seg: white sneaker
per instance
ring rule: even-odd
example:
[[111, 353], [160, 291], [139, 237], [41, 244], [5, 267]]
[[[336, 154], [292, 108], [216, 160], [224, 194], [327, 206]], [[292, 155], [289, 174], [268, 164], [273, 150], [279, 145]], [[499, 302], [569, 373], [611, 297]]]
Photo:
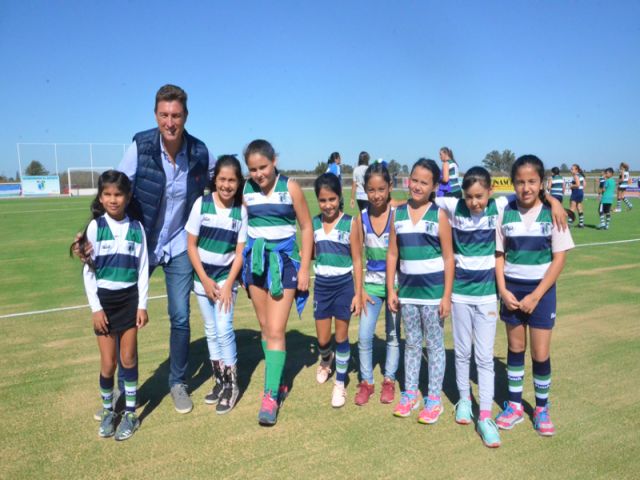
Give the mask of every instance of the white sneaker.
[[326, 362], [321, 359], [318, 367], [316, 373], [316, 379], [319, 384], [325, 383], [328, 379], [332, 372], [331, 368], [335, 355], [332, 351], [330, 357]]
[[347, 397], [346, 389], [343, 382], [335, 382], [332, 393], [332, 399], [331, 403], [334, 408], [339, 408], [345, 405], [346, 401], [346, 395]]
[[623, 211], [619, 208], [615, 208], [617, 209], [614, 209], [614, 213], [620, 213]]

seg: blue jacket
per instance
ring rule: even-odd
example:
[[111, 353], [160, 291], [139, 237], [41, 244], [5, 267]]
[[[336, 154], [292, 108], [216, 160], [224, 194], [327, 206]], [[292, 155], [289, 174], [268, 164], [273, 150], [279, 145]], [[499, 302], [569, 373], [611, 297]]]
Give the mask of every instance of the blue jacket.
[[[156, 128], [137, 133], [133, 138], [137, 145], [138, 158], [134, 189], [131, 204], [133, 216], [141, 219], [146, 234], [149, 251], [154, 251], [158, 241], [157, 234], [152, 236], [157, 222], [161, 199], [165, 192], [166, 178], [162, 162], [159, 129]], [[206, 146], [203, 142], [184, 131], [189, 165], [187, 181], [187, 202], [183, 220], [185, 225], [195, 200], [203, 194], [208, 182], [208, 174], [209, 154]]]

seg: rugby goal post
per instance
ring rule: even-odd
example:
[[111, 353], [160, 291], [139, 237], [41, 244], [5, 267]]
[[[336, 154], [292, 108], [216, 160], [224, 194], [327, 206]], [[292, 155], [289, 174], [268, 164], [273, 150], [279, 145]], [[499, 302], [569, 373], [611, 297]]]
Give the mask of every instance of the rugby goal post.
[[[95, 175], [114, 168], [113, 166], [88, 166], [84, 167], [71, 167], [67, 168], [67, 180], [68, 196], [95, 195], [97, 189]], [[77, 182], [72, 184], [72, 172], [77, 172], [73, 176]]]

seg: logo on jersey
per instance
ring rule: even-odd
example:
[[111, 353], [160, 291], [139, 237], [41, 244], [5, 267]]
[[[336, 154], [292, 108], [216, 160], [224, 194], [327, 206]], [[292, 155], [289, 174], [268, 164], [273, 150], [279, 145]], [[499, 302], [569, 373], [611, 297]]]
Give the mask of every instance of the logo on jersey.
[[551, 224], [549, 223], [541, 223], [541, 233], [545, 236], [547, 236], [551, 234]]
[[287, 198], [288, 194], [285, 192], [281, 192], [280, 191], [279, 196], [280, 203], [289, 203], [287, 202]]
[[431, 235], [435, 235], [436, 231], [436, 227], [435, 223], [431, 222], [425, 222], [425, 231], [426, 233]]

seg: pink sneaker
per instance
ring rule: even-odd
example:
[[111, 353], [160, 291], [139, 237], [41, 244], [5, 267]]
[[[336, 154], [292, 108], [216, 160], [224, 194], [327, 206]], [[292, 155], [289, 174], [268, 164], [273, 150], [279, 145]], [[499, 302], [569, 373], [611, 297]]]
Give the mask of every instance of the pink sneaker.
[[439, 417], [443, 412], [443, 406], [440, 398], [429, 396], [426, 401], [424, 409], [419, 414], [418, 422], [422, 424], [433, 424], [438, 421]]
[[555, 428], [549, 416], [548, 409], [548, 405], [544, 407], [536, 407], [533, 415], [533, 419], [534, 429], [542, 436], [553, 436], [555, 433]]
[[515, 425], [523, 421], [524, 417], [523, 407], [516, 404], [512, 402], [505, 402], [505, 407], [503, 411], [496, 418], [496, 424], [499, 428], [504, 430], [508, 430], [512, 429]]
[[406, 417], [410, 416], [412, 410], [418, 409], [417, 391], [405, 391], [407, 392], [402, 392], [400, 402], [396, 406], [393, 412], [394, 416], [401, 417]]

